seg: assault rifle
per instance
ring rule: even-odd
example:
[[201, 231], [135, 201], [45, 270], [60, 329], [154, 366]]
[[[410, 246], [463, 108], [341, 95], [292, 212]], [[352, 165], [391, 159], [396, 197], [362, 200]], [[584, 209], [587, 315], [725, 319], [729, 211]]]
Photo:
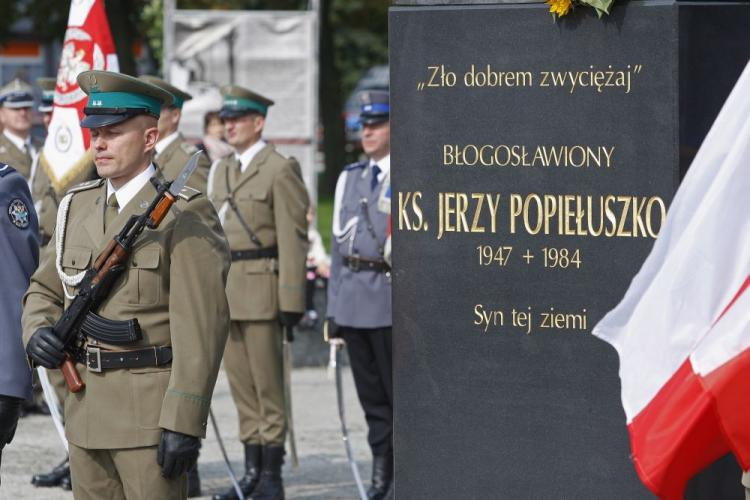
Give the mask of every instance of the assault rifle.
[[[154, 177], [150, 179], [158, 193], [143, 214], [131, 216], [121, 231], [108, 244], [85, 274], [79, 286], [79, 290], [71, 303], [53, 327], [53, 331], [64, 344], [66, 356], [60, 368], [62, 372], [69, 390], [74, 393], [80, 392], [85, 386], [75, 365], [75, 359], [80, 359], [85, 352], [85, 331], [87, 327], [107, 326], [107, 320], [93, 314], [109, 294], [114, 284], [126, 268], [126, 264], [135, 243], [145, 228], [154, 229], [158, 228], [190, 176], [196, 168], [201, 152], [196, 152], [190, 159], [176, 180], [172, 182], [163, 182]], [[135, 321], [136, 332], [129, 331], [132, 340], [138, 340], [140, 334]]]

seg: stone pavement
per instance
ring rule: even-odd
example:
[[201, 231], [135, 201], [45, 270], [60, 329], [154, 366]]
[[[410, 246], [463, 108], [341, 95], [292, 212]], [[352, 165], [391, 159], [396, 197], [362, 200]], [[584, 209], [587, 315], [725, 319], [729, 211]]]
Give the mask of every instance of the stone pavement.
[[[288, 453], [284, 476], [287, 498], [312, 500], [357, 499], [357, 492], [341, 438], [334, 381], [328, 378], [326, 367], [295, 369], [292, 376], [294, 415], [300, 468], [294, 470]], [[21, 420], [14, 441], [3, 451], [0, 499], [72, 500], [72, 494], [59, 489], [35, 488], [29, 483], [32, 473], [50, 469], [65, 457], [51, 421], [48, 417], [32, 416]], [[237, 417], [223, 370], [218, 380], [213, 401], [213, 410], [219, 424], [235, 473], [241, 472], [243, 461], [242, 449], [237, 437]], [[344, 374], [347, 416], [351, 439], [362, 478], [368, 485], [370, 464], [364, 417], [358, 403], [350, 371], [346, 367]], [[207, 437], [204, 441], [199, 463], [204, 498], [208, 498], [229, 484], [217, 442], [210, 424]]]

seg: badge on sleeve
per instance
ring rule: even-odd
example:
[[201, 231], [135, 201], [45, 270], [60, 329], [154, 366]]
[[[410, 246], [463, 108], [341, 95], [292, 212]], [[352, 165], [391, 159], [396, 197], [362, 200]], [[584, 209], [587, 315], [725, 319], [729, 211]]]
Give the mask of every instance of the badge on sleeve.
[[28, 208], [22, 199], [16, 198], [11, 201], [8, 207], [8, 215], [10, 220], [13, 225], [20, 229], [26, 229], [30, 223], [30, 216]]

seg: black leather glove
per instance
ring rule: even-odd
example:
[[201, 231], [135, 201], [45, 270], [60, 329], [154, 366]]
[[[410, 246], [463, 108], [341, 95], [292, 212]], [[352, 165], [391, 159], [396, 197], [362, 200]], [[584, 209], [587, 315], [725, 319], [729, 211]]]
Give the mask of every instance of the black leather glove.
[[332, 317], [328, 317], [326, 320], [325, 328], [327, 340], [341, 337], [340, 326], [336, 323]]
[[27, 353], [35, 363], [49, 369], [58, 369], [65, 359], [65, 355], [63, 343], [54, 333], [52, 327], [41, 327], [31, 337], [26, 348]]
[[288, 328], [292, 328], [297, 325], [304, 315], [303, 313], [299, 312], [292, 312], [280, 311], [279, 315], [279, 319], [282, 325]]
[[162, 476], [168, 479], [174, 479], [187, 472], [187, 470], [195, 464], [198, 458], [200, 446], [200, 438], [165, 429], [162, 432], [160, 442], [157, 451], [157, 463], [162, 469]]
[[0, 396], [0, 451], [2, 451], [3, 447], [11, 442], [15, 433], [17, 422], [21, 412], [21, 407], [24, 400], [15, 397], [7, 396]]

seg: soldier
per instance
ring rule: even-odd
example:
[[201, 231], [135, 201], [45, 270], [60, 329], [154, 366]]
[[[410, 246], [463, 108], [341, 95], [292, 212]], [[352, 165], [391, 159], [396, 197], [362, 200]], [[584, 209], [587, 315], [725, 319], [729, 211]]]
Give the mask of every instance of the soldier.
[[[191, 95], [154, 76], [141, 76], [140, 79], [171, 93], [174, 99], [173, 104], [166, 106], [162, 109], [158, 124], [160, 138], [155, 147], [156, 154], [154, 160], [155, 165], [166, 179], [173, 180], [179, 173], [188, 160], [198, 149], [192, 144], [186, 141], [178, 129], [184, 102], [193, 99]], [[189, 185], [206, 193], [207, 178], [211, 163], [208, 156], [204, 153], [196, 170], [191, 177]]]
[[[181, 499], [186, 497], [185, 473], [197, 457], [200, 438], [205, 436], [207, 417], [228, 328], [228, 307], [224, 291], [229, 263], [229, 251], [216, 213], [205, 197], [191, 187], [183, 189], [175, 206], [157, 229], [144, 232], [110, 296], [103, 301], [96, 313], [109, 321], [139, 320], [142, 339], [122, 346], [105, 342], [97, 331], [87, 332], [84, 359], [78, 360], [85, 389], [77, 394], [68, 393], [65, 402], [65, 429], [68, 442], [75, 499], [137, 498], [142, 499]], [[105, 244], [119, 232], [131, 216], [142, 213], [157, 193], [149, 179], [157, 173], [151, 160], [158, 137], [157, 122], [162, 105], [170, 104], [172, 97], [163, 90], [123, 74], [91, 70], [78, 75], [78, 84], [89, 97], [81, 126], [91, 130], [91, 148], [99, 175], [104, 178], [75, 186], [61, 202], [56, 241], [45, 254], [26, 294], [23, 321], [27, 352], [35, 364], [56, 369], [63, 360], [62, 344], [50, 328], [77, 291], [77, 275], [90, 267]]]
[[[209, 180], [210, 198], [219, 210], [232, 253], [232, 260], [227, 287], [231, 321], [229, 338], [225, 352], [225, 366], [233, 398], [239, 413], [240, 436], [245, 452], [245, 475], [240, 481], [244, 494], [254, 499], [273, 500], [285, 498], [281, 476], [287, 427], [284, 393], [282, 357], [282, 327], [291, 328], [301, 319], [305, 305], [305, 265], [307, 249], [307, 231], [306, 214], [309, 202], [298, 162], [282, 156], [261, 138], [268, 109], [274, 102], [250, 90], [235, 86], [222, 88], [223, 102], [220, 115], [225, 122], [227, 139], [237, 152], [214, 164]], [[231, 487], [226, 493], [213, 497], [219, 499], [237, 498]]]
[[27, 180], [31, 178], [34, 161], [42, 146], [42, 142], [36, 138], [32, 138], [30, 134], [32, 123], [33, 90], [30, 85], [17, 78], [0, 89], [0, 119], [3, 125], [3, 132], [0, 136], [0, 162], [11, 165]]
[[0, 460], [3, 447], [12, 440], [23, 401], [31, 397], [31, 373], [23, 349], [21, 334], [21, 299], [28, 286], [30, 276], [37, 267], [39, 255], [37, 219], [33, 209], [30, 193], [25, 179], [11, 167], [0, 163], [0, 209], [7, 214], [0, 217], [0, 253], [4, 258], [3, 273], [3, 291], [0, 303], [0, 400]]
[[42, 112], [45, 129], [48, 129], [51, 121], [54, 104], [54, 95], [56, 84], [56, 79], [47, 77], [37, 78], [37, 83], [42, 92], [40, 104], [37, 111]]
[[362, 146], [369, 159], [345, 167], [338, 180], [335, 192], [332, 249], [327, 309], [329, 337], [342, 337], [346, 343], [359, 399], [364, 410], [368, 427], [368, 440], [373, 456], [372, 484], [367, 493], [369, 499], [380, 500], [390, 494], [393, 472], [392, 431], [393, 427], [391, 282], [390, 267], [384, 259], [387, 236], [388, 211], [379, 205], [378, 201], [390, 178], [389, 94], [382, 91], [369, 91], [361, 95]]

